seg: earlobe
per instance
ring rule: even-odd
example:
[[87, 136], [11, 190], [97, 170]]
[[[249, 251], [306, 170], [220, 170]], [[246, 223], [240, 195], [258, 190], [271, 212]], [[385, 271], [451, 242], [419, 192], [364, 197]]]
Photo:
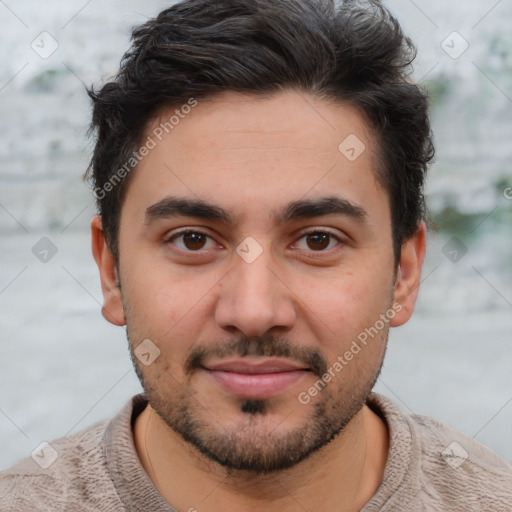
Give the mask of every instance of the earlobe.
[[96, 215], [91, 222], [91, 240], [93, 256], [99, 269], [103, 299], [102, 313], [105, 319], [111, 323], [118, 326], [122, 326], [126, 324], [122, 299], [115, 260], [105, 240], [101, 217]]
[[412, 315], [418, 294], [421, 277], [421, 272], [426, 249], [426, 226], [424, 222], [421, 222], [418, 227], [417, 232], [410, 238], [403, 243], [401, 253], [400, 262], [395, 282], [394, 291], [394, 303], [397, 304], [397, 313], [391, 322], [391, 326], [395, 327], [402, 325], [408, 321]]

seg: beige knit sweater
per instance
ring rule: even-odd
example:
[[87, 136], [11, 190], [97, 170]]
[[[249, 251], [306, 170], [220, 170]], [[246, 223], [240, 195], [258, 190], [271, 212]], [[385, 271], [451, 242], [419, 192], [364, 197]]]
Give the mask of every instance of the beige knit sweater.
[[[138, 394], [112, 419], [98, 423], [77, 434], [51, 442], [37, 453], [0, 474], [0, 512], [126, 512], [177, 512], [159, 494], [141, 465], [134, 447], [131, 427], [136, 416], [145, 408], [146, 400]], [[435, 512], [512, 512], [512, 467], [478, 442], [432, 419], [404, 414], [392, 401], [373, 392], [367, 404], [387, 421], [390, 432], [390, 449], [382, 483], [377, 492], [360, 512]]]

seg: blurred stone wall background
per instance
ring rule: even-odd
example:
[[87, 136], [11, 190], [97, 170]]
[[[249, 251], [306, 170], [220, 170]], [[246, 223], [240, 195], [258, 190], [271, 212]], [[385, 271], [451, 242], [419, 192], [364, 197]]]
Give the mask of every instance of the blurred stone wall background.
[[[122, 55], [128, 47], [130, 27], [155, 15], [171, 2], [148, 0], [73, 0], [67, 1], [4, 0], [0, 2], [0, 110], [0, 348], [0, 470], [28, 453], [41, 442], [74, 431], [114, 412], [139, 386], [128, 359], [124, 332], [107, 324], [100, 316], [101, 290], [89, 247], [88, 226], [95, 209], [92, 193], [81, 179], [92, 151], [86, 135], [91, 110], [84, 86], [99, 85], [115, 73]], [[378, 389], [400, 401], [405, 408], [435, 417], [473, 435], [512, 461], [512, 386], [511, 371], [512, 341], [512, 5], [511, 1], [475, 0], [446, 2], [442, 0], [385, 0], [419, 49], [413, 77], [427, 86], [432, 98], [432, 117], [438, 153], [428, 180], [428, 200], [436, 230], [431, 232], [417, 314], [410, 324], [392, 332], [389, 353]]]

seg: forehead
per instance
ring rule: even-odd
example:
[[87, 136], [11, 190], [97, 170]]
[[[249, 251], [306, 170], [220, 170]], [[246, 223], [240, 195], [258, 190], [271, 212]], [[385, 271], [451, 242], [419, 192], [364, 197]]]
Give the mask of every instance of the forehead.
[[292, 200], [317, 196], [332, 196], [335, 191], [353, 203], [371, 203], [369, 208], [387, 207], [386, 194], [375, 179], [378, 162], [375, 142], [370, 128], [362, 114], [352, 105], [328, 102], [297, 91], [285, 91], [266, 97], [228, 92], [206, 100], [198, 100], [196, 106], [188, 108], [175, 107], [163, 110], [147, 126], [142, 142], [150, 140], [153, 147], [139, 164], [127, 188], [127, 200], [141, 208], [157, 203], [167, 195], [197, 197], [222, 206], [240, 220], [249, 215], [263, 217], [267, 212], [279, 210]]
[[240, 148], [255, 151], [277, 151], [285, 149], [282, 142], [289, 142], [289, 148], [301, 152], [313, 151], [316, 155], [327, 152], [336, 158], [343, 154], [350, 160], [355, 155], [341, 152], [339, 145], [349, 136], [359, 153], [363, 149], [362, 142], [366, 143], [369, 156], [373, 149], [373, 142], [370, 127], [359, 110], [348, 103], [336, 103], [316, 98], [306, 93], [293, 90], [287, 90], [267, 96], [227, 92], [202, 100], [194, 100], [197, 106], [188, 108], [186, 103], [167, 109], [161, 110], [149, 124], [145, 133], [159, 140], [164, 139], [171, 145], [180, 145], [181, 152], [190, 151], [189, 157], [197, 154], [198, 149], [205, 151]]

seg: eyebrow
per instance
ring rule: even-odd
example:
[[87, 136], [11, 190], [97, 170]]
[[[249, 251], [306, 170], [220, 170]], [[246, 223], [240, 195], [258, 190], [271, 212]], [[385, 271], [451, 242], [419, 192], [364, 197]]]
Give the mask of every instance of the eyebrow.
[[[364, 208], [338, 196], [330, 196], [312, 199], [293, 201], [277, 212], [273, 212], [273, 217], [276, 224], [281, 224], [297, 220], [335, 214], [349, 217], [362, 222], [369, 216]], [[147, 224], [157, 220], [183, 216], [200, 218], [220, 222], [229, 226], [235, 226], [235, 219], [231, 214], [221, 207], [203, 200], [172, 196], [164, 198], [146, 209], [145, 218]]]

